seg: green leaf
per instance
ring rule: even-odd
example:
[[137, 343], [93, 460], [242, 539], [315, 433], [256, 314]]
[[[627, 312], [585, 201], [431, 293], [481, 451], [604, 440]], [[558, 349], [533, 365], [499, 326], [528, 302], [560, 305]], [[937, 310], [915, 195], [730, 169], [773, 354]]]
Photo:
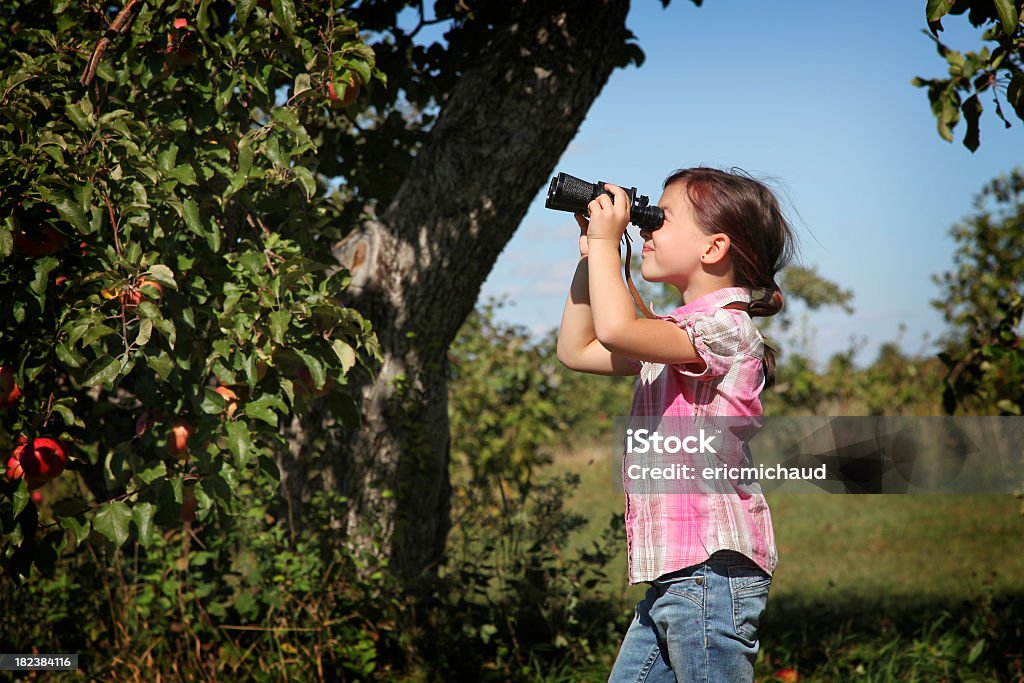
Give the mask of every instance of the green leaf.
[[65, 111], [67, 115], [78, 128], [84, 131], [88, 131], [95, 126], [95, 119], [92, 113], [92, 109], [88, 99], [83, 99], [65, 106]]
[[30, 499], [30, 494], [27, 487], [27, 483], [23, 480], [20, 480], [12, 496], [13, 512], [13, 516], [16, 517], [21, 514]]
[[8, 216], [5, 220], [5, 230], [0, 231], [0, 259], [5, 259], [13, 252], [13, 228], [12, 217]]
[[339, 359], [341, 363], [343, 372], [347, 373], [354, 365], [356, 360], [355, 350], [350, 345], [339, 339], [335, 339], [332, 343], [332, 348]]
[[309, 370], [315, 387], [318, 390], [323, 388], [327, 378], [325, 368], [320, 360], [306, 352], [296, 349], [295, 353], [301, 358], [303, 362]]
[[148, 365], [158, 376], [162, 380], [167, 380], [173, 369], [173, 362], [166, 351], [161, 350], [157, 355], [146, 354], [146, 361]]
[[70, 406], [59, 403], [55, 403], [52, 407], [53, 411], [59, 415], [60, 415], [65, 424], [70, 427], [79, 425], [84, 426], [84, 423], [80, 420], [76, 419], [74, 414]]
[[1021, 407], [1012, 401], [1007, 399], [1000, 399], [996, 405], [999, 410], [1012, 415], [1021, 416]]
[[182, 164], [175, 167], [167, 173], [168, 175], [185, 185], [192, 186], [197, 184], [196, 176], [193, 168], [187, 164]]
[[160, 151], [157, 157], [157, 166], [163, 173], [168, 173], [175, 167], [177, 154], [179, 148], [176, 144], [170, 143], [167, 147]]
[[30, 284], [30, 289], [36, 296], [40, 303], [40, 307], [43, 307], [43, 301], [50, 279], [49, 274], [58, 266], [59, 262], [54, 256], [48, 256], [36, 259], [34, 266], [35, 277]]
[[55, 353], [58, 360], [65, 365], [71, 368], [80, 368], [86, 361], [85, 357], [80, 354], [69, 344], [62, 341], [55, 346]]
[[184, 219], [189, 230], [200, 236], [205, 236], [200, 219], [198, 207], [194, 201], [190, 199], [185, 199], [182, 203]]
[[89, 522], [83, 514], [73, 515], [64, 515], [62, 514], [59, 521], [62, 528], [71, 532], [75, 539], [76, 543], [81, 544], [89, 535], [91, 528]]
[[103, 505], [93, 518], [93, 529], [111, 541], [117, 547], [123, 545], [129, 536], [129, 528], [133, 515], [129, 506], [122, 501], [115, 501]]
[[980, 657], [984, 650], [986, 641], [983, 637], [976, 642], [974, 644], [968, 654], [966, 662], [969, 665], [973, 664]]
[[949, 12], [952, 6], [954, 0], [928, 0], [926, 8], [926, 16], [928, 22], [933, 22], [938, 20]]
[[121, 363], [118, 359], [108, 355], [104, 355], [96, 359], [85, 372], [85, 378], [82, 383], [87, 386], [95, 386], [107, 384], [111, 382], [118, 376], [121, 367]]
[[145, 346], [149, 341], [151, 337], [153, 329], [153, 320], [148, 318], [141, 321], [139, 328], [139, 331], [135, 340], [134, 344], [139, 347]]
[[235, 9], [238, 20], [244, 27], [253, 9], [256, 4], [256, 0], [236, 0], [235, 5]]
[[210, 387], [205, 387], [203, 398], [200, 404], [200, 409], [207, 414], [219, 414], [225, 411], [225, 400], [223, 396]]
[[308, 199], [312, 199], [316, 194], [316, 182], [311, 171], [303, 166], [296, 166], [291, 169], [295, 176], [302, 185]]
[[276, 22], [282, 29], [287, 36], [291, 37], [294, 33], [296, 25], [296, 12], [293, 0], [272, 0], [273, 15]]
[[175, 280], [173, 271], [168, 266], [160, 264], [156, 264], [149, 267], [146, 273], [148, 279], [150, 279], [164, 286], [177, 290], [177, 285]]
[[248, 181], [252, 166], [253, 158], [253, 152], [250, 138], [244, 137], [238, 146], [238, 166], [226, 194], [225, 198], [229, 197], [242, 189]]
[[91, 324], [84, 332], [80, 339], [83, 347], [89, 347], [102, 337], [116, 334], [115, 330], [106, 325], [100, 324]]
[[242, 421], [235, 420], [227, 422], [226, 427], [228, 438], [228, 447], [234, 458], [235, 465], [240, 469], [250, 462], [252, 458], [252, 445], [250, 433], [247, 425]]
[[291, 321], [291, 313], [287, 310], [279, 310], [268, 314], [272, 339], [279, 344], [284, 342], [285, 336]]
[[153, 519], [156, 512], [156, 505], [150, 502], [140, 502], [135, 504], [132, 510], [132, 518], [137, 530], [138, 539], [141, 545], [145, 548], [149, 548], [153, 540], [154, 534], [154, 528]]
[[88, 218], [79, 203], [66, 194], [41, 186], [40, 193], [44, 200], [54, 205], [62, 218], [73, 226], [80, 234], [88, 234], [92, 232]]
[[244, 412], [246, 416], [261, 420], [274, 427], [278, 425], [278, 415], [272, 408], [276, 408], [283, 412], [287, 412], [287, 407], [278, 396], [270, 394], [264, 394], [257, 399], [247, 402], [244, 407]]
[[136, 472], [135, 476], [142, 484], [149, 484], [158, 479], [166, 476], [167, 472], [166, 462], [161, 461], [155, 465]]
[[994, 0], [995, 7], [999, 15], [1000, 21], [1004, 34], [1008, 37], [1013, 36], [1016, 30], [1018, 22], [1018, 14], [1013, 0]]

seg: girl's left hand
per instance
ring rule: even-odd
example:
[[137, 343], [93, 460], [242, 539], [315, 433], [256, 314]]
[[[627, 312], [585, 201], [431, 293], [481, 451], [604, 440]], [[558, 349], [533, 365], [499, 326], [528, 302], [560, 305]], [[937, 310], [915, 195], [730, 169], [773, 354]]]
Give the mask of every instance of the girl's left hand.
[[588, 204], [588, 208], [590, 219], [587, 232], [588, 239], [608, 239], [616, 242], [620, 241], [629, 221], [631, 209], [629, 198], [625, 191], [615, 185], [606, 183], [604, 187], [614, 195], [614, 204], [611, 197], [603, 193]]

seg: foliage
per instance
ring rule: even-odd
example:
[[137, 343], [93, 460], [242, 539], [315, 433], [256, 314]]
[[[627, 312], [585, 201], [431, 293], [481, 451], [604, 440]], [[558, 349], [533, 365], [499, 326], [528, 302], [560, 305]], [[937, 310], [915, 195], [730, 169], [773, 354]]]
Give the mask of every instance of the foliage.
[[0, 606], [4, 619], [2, 646], [9, 651], [30, 652], [42, 642], [55, 651], [88, 653], [81, 668], [93, 676], [108, 679], [149, 680], [154, 672], [177, 673], [185, 679], [278, 680], [323, 680], [326, 670], [337, 680], [366, 680], [385, 673], [403, 662], [399, 590], [388, 573], [371, 558], [346, 549], [337, 520], [344, 512], [346, 500], [320, 492], [311, 503], [310, 523], [291, 539], [284, 521], [267, 514], [265, 501], [274, 498], [275, 485], [265, 483], [244, 486], [237, 492], [247, 502], [239, 514], [193, 526], [189, 523], [154, 537], [146, 550], [133, 543], [117, 549], [112, 544], [90, 545], [64, 560], [63, 571], [52, 579], [38, 578], [18, 588], [8, 581], [0, 585]]
[[[931, 36], [935, 41], [939, 54], [949, 65], [949, 77], [936, 79], [914, 78], [912, 84], [926, 88], [939, 133], [946, 140], [952, 142], [954, 130], [962, 118], [967, 125], [962, 144], [973, 152], [980, 146], [980, 119], [983, 109], [981, 95], [991, 94], [997, 116], [1010, 128], [1011, 123], [1003, 106], [1008, 106], [1019, 120], [1024, 120], [1024, 25], [1021, 20], [1024, 4], [1018, 0], [927, 0], [926, 13]], [[976, 52], [972, 51], [963, 54], [946, 46], [937, 36], [943, 28], [942, 21], [948, 14], [961, 15], [965, 13], [973, 27], [984, 27], [983, 40], [989, 43]]]
[[779, 384], [761, 396], [765, 415], [940, 415], [942, 383], [946, 373], [943, 365], [938, 359], [915, 357], [900, 350], [898, 342], [888, 342], [881, 345], [874, 360], [863, 369], [855, 365], [856, 347], [833, 355], [820, 370], [810, 358], [800, 353], [785, 356], [778, 369]]
[[[49, 570], [61, 549], [102, 540], [117, 548], [131, 539], [155, 548], [161, 530], [177, 526], [185, 487], [192, 490], [204, 523], [240, 512], [239, 482], [264, 485], [278, 477], [273, 455], [282, 442], [277, 426], [293, 412], [304, 410], [319, 390], [342, 384], [356, 363], [371, 364], [378, 351], [364, 318], [337, 300], [347, 284], [347, 273], [326, 271], [327, 246], [314, 238], [320, 227], [339, 216], [315, 178], [317, 148], [303, 122], [325, 115], [327, 83], [350, 77], [355, 88], [380, 75], [353, 22], [339, 13], [282, 0], [266, 3], [187, 2], [130, 3], [120, 12], [111, 6], [25, 0], [7, 4], [0, 16], [0, 85], [4, 134], [0, 141], [0, 261], [2, 365], [12, 367], [24, 396], [1, 415], [0, 452], [9, 452], [17, 435], [58, 435], [71, 446], [70, 468], [83, 486], [59, 486], [62, 495], [41, 531], [24, 480], [5, 485], [0, 495], [3, 558], [11, 577], [29, 577], [32, 565]], [[170, 427], [181, 420], [191, 432], [184, 452], [173, 458], [167, 450]], [[329, 401], [338, 415], [355, 420], [352, 402], [336, 391]], [[216, 385], [233, 387], [239, 404], [229, 407]]]
[[991, 181], [975, 199], [975, 213], [950, 229], [957, 246], [954, 256], [954, 270], [933, 278], [944, 290], [943, 298], [932, 303], [942, 312], [951, 329], [940, 357], [949, 369], [943, 400], [944, 409], [951, 414], [959, 409], [978, 414], [1021, 415], [1024, 405], [1024, 350], [1021, 340], [1021, 322], [1024, 315], [1024, 171], [1018, 169], [1007, 175]]
[[[404, 677], [451, 680], [526, 680], [600, 661], [612, 649], [629, 616], [597, 588], [606, 581], [603, 571], [621, 545], [621, 518], [581, 552], [569, 551], [586, 520], [564, 508], [578, 478], [545, 471], [553, 429], [572, 428], [555, 409], [567, 399], [553, 373], [555, 355], [540, 353], [524, 330], [494, 322], [494, 306], [485, 307], [467, 321], [452, 352], [453, 526], [444, 564], [422, 592], [402, 591], [371, 548], [361, 555], [346, 544], [344, 522], [349, 500], [321, 492], [309, 502], [310, 520], [292, 537], [284, 520], [267, 512], [276, 487], [271, 481], [242, 481], [236, 494], [242, 504], [237, 516], [209, 516], [155, 535], [149, 545], [82, 544], [54, 578], [38, 577], [21, 587], [0, 583], [0, 614], [4, 614], [1, 643], [8, 651], [30, 651], [33, 644], [47, 641], [57, 650], [102, 653], [86, 665], [90, 674], [114, 678], [146, 678], [146, 672], [193, 672], [195, 676], [241, 680], [374, 680]], [[54, 504], [44, 500], [39, 506], [42, 521], [50, 521]]]
[[449, 409], [453, 441], [453, 460], [463, 464], [468, 487], [489, 485], [487, 478], [498, 472], [525, 486], [535, 466], [548, 461], [541, 449], [566, 425], [560, 414], [557, 389], [549, 373], [553, 365], [550, 350], [532, 343], [526, 329], [496, 323], [494, 316], [500, 304], [490, 302], [470, 316], [450, 349], [451, 385], [449, 392]]
[[496, 305], [491, 303], [469, 317], [452, 348], [453, 378], [450, 387], [452, 434], [453, 527], [449, 539], [446, 565], [440, 570], [429, 615], [426, 651], [436, 653], [429, 665], [446, 680], [524, 680], [535, 667], [541, 671], [595, 660], [597, 649], [613, 637], [624, 624], [614, 624], [618, 611], [612, 601], [593, 592], [621, 541], [621, 519], [615, 520], [601, 539], [582, 552], [569, 552], [569, 541], [586, 523], [586, 519], [565, 510], [565, 503], [580, 480], [576, 475], [539, 477], [550, 460], [549, 450], [558, 429], [573, 432], [577, 422], [562, 409], [569, 403], [592, 399], [559, 382], [554, 346], [549, 342], [532, 343], [526, 330], [494, 321]]

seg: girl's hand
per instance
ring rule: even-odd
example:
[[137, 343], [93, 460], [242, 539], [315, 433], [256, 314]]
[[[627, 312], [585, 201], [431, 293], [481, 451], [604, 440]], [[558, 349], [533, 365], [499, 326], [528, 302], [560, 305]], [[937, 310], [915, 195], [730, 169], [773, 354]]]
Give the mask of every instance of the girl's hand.
[[614, 195], [614, 201], [606, 194], [602, 194], [588, 204], [588, 209], [590, 218], [587, 233], [588, 239], [602, 239], [613, 240], [616, 244], [620, 241], [629, 221], [631, 208], [628, 195], [618, 186], [606, 183], [605, 188]]
[[588, 253], [588, 241], [587, 237], [588, 229], [588, 222], [586, 217], [582, 214], [576, 212], [575, 216], [576, 220], [580, 227], [579, 247], [580, 251], [580, 257], [583, 258], [587, 257]]

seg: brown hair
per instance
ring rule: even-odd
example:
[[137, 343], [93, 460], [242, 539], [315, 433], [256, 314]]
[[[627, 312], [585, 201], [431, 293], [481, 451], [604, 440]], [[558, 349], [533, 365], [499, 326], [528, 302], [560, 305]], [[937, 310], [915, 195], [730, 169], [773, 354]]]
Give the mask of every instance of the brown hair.
[[[782, 309], [784, 300], [775, 278], [781, 269], [791, 261], [795, 253], [795, 235], [773, 191], [763, 182], [739, 169], [723, 170], [699, 167], [674, 171], [665, 181], [664, 188], [676, 182], [685, 182], [687, 195], [693, 207], [696, 224], [708, 235], [723, 233], [729, 237], [736, 286], [750, 288], [753, 292], [748, 314], [752, 316], [772, 316]], [[764, 369], [766, 386], [772, 386], [775, 380], [776, 350], [766, 343], [764, 351]]]

